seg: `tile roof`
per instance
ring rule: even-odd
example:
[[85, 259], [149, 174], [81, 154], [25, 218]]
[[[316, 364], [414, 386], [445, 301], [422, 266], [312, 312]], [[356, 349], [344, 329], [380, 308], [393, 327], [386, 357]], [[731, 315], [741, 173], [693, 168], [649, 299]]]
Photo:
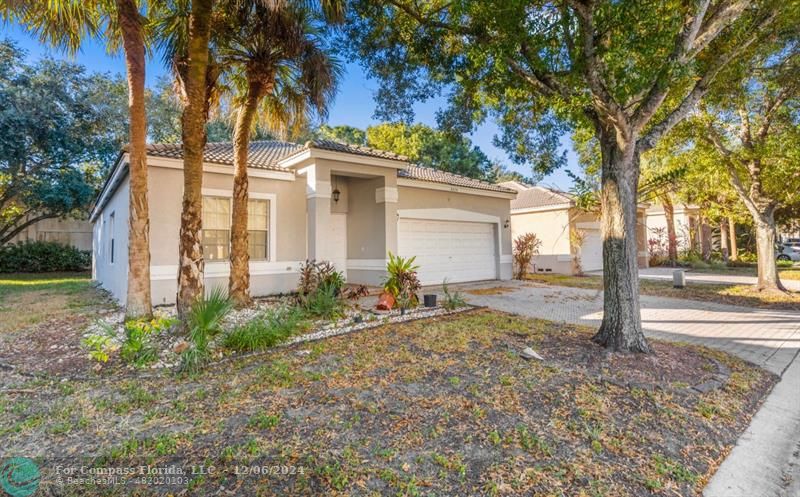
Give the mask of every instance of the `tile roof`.
[[[275, 140], [251, 141], [248, 162], [250, 167], [277, 170], [285, 170], [277, 164], [283, 160], [313, 148], [318, 149], [399, 161], [408, 163], [408, 158], [395, 153], [362, 146], [352, 145], [329, 140], [316, 140], [307, 142], [303, 145], [294, 143]], [[405, 168], [398, 171], [398, 176], [404, 178], [505, 193], [514, 193], [514, 190], [498, 185], [422, 166], [407, 164]], [[209, 163], [233, 165], [234, 161], [233, 145], [229, 142], [216, 142], [206, 144], [204, 160]], [[149, 156], [177, 159], [183, 159], [182, 146], [178, 144], [149, 144], [147, 148]]]
[[533, 186], [518, 193], [517, 198], [511, 201], [511, 210], [555, 206], [570, 206], [573, 202], [572, 197], [567, 193], [539, 186]]
[[398, 171], [398, 177], [451, 185], [505, 193], [515, 193], [515, 190], [496, 184], [471, 178], [427, 167], [410, 164], [404, 169]]

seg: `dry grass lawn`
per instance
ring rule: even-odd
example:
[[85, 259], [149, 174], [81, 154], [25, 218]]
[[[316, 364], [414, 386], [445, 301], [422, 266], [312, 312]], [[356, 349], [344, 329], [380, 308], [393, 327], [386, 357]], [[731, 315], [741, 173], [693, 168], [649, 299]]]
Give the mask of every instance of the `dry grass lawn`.
[[[215, 367], [194, 378], [159, 372], [114, 376], [106, 372], [74, 379], [0, 376], [0, 459], [13, 454], [35, 458], [43, 474], [42, 495], [396, 495], [689, 496], [697, 495], [740, 435], [776, 378], [738, 359], [699, 348], [654, 342], [654, 356], [609, 354], [589, 341], [592, 330], [486, 311], [475, 311], [451, 317], [391, 325], [313, 343], [283, 348]], [[54, 471], [59, 464], [69, 468], [179, 468], [184, 474], [178, 479], [156, 479], [117, 485], [57, 484]], [[722, 387], [701, 394], [692, 388], [723, 372], [726, 380]], [[524, 346], [533, 346], [546, 360], [527, 362], [517, 355]]]
[[95, 307], [106, 304], [107, 299], [104, 293], [93, 286], [88, 273], [54, 273], [36, 274], [15, 273], [11, 274], [0, 274], [0, 334], [36, 325], [45, 322], [73, 316], [85, 316], [92, 313]]

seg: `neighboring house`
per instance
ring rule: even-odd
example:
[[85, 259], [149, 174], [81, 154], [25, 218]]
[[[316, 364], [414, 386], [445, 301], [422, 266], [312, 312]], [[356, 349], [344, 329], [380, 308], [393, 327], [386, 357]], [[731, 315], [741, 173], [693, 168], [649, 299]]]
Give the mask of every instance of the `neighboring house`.
[[[422, 284], [439, 284], [446, 278], [452, 282], [511, 278], [511, 232], [508, 225], [510, 202], [517, 192], [501, 186], [410, 164], [404, 157], [392, 153], [330, 141], [309, 142], [304, 145], [278, 141], [258, 141], [251, 144], [249, 159], [251, 291], [254, 297], [296, 290], [299, 265], [307, 259], [332, 261], [351, 283], [379, 285], [384, 277], [388, 252], [416, 258]], [[183, 177], [181, 144], [148, 145], [152, 296], [154, 304], [174, 304], [177, 290], [178, 250]], [[90, 217], [94, 225], [93, 277], [121, 301], [125, 301], [127, 284], [128, 193], [129, 187], [127, 154], [121, 154], [104, 186]], [[203, 185], [203, 242], [206, 288], [228, 287], [233, 152], [231, 143], [213, 143], [206, 146]]]
[[[542, 243], [533, 261], [534, 271], [573, 274], [577, 272], [579, 264], [582, 271], [593, 271], [602, 270], [602, 241], [598, 214], [576, 209], [574, 199], [567, 193], [539, 186], [531, 186], [511, 181], [499, 185], [518, 191], [518, 197], [511, 202], [511, 217], [512, 239], [526, 233], [534, 233]], [[646, 204], [640, 204], [637, 219], [637, 239], [639, 267], [647, 267], [648, 262], [644, 216]], [[578, 233], [583, 240], [578, 243], [578, 238], [570, 233]]]
[[11, 239], [9, 243], [13, 243], [31, 241], [51, 241], [75, 247], [81, 250], [88, 251], [92, 250], [92, 224], [89, 220], [81, 219], [68, 219], [54, 218], [41, 220], [27, 227]]
[[[673, 208], [674, 214], [674, 221], [678, 251], [688, 250], [691, 246], [692, 242], [697, 238], [694, 235], [697, 229], [700, 215], [698, 206], [676, 203]], [[667, 244], [667, 224], [663, 206], [659, 203], [651, 205], [647, 210], [646, 215], [647, 234], [648, 238], [654, 238], [663, 237], [662, 243]]]

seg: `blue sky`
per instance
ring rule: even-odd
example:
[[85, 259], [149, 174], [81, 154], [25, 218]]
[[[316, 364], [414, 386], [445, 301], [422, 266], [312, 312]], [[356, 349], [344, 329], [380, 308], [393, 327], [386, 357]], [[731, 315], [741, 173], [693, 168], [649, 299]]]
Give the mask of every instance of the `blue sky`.
[[[368, 79], [361, 67], [356, 63], [349, 63], [335, 102], [329, 114], [328, 125], [349, 125], [363, 128], [378, 123], [372, 116], [376, 106], [373, 97], [378, 82]], [[69, 56], [58, 50], [45, 46], [19, 26], [6, 24], [2, 28], [2, 38], [11, 38], [27, 51], [32, 60], [45, 56], [70, 59], [83, 65], [90, 71], [125, 75], [124, 62], [121, 55], [109, 55], [103, 46], [90, 41], [83, 46], [80, 52], [73, 56]], [[492, 144], [492, 139], [498, 128], [491, 122], [487, 122], [476, 130], [470, 137], [490, 158], [498, 160], [512, 169], [530, 176], [530, 167], [513, 165], [505, 152]], [[436, 126], [435, 115], [444, 102], [439, 98], [415, 105], [416, 120], [432, 126]], [[147, 85], [154, 85], [158, 78], [167, 72], [160, 59], [156, 56], [149, 61], [147, 68]], [[541, 184], [568, 190], [572, 180], [561, 170], [545, 178]], [[575, 156], [572, 152], [570, 138], [564, 137], [563, 144], [568, 150], [569, 167], [577, 171]]]

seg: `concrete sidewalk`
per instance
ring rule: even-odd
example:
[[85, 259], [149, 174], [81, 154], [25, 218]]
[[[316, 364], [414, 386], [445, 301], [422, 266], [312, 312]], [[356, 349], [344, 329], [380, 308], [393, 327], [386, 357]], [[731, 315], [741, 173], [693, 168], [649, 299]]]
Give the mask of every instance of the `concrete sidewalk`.
[[[689, 269], [684, 269], [687, 282], [691, 282], [708, 284], [741, 285], [755, 285], [758, 277], [739, 274], [720, 274], [700, 272], [696, 272]], [[672, 275], [675, 268], [657, 267], [653, 267], [639, 270], [639, 279], [662, 280], [672, 281]], [[783, 279], [782, 282], [786, 289], [792, 291], [800, 291], [800, 281]], [[602, 271], [594, 271], [586, 274], [602, 276]]]

